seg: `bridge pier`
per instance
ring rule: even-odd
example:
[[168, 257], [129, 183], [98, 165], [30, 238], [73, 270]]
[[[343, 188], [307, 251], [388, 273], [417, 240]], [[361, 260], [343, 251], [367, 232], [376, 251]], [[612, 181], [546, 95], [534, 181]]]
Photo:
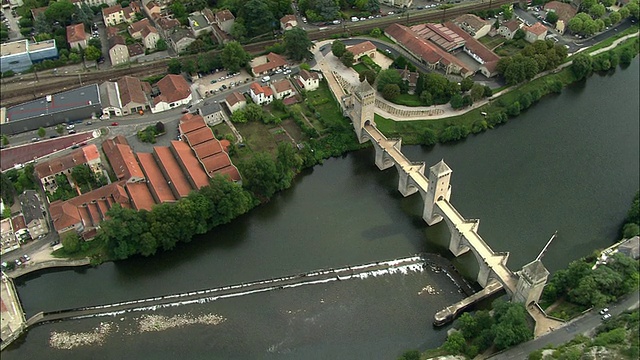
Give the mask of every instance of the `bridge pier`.
[[393, 159], [383, 147], [378, 142], [372, 141], [373, 146], [375, 150], [375, 164], [380, 170], [384, 170], [389, 168], [395, 165], [395, 163]]
[[419, 187], [412, 178], [411, 173], [418, 173], [424, 175], [425, 163], [417, 163], [407, 166], [401, 166], [396, 164], [399, 176], [398, 186], [398, 190], [405, 198], [417, 192]]
[[436, 213], [436, 202], [442, 200], [449, 200], [451, 193], [451, 188], [449, 183], [452, 171], [442, 160], [430, 168], [428, 179], [428, 186], [427, 191], [424, 196], [423, 218], [428, 225], [431, 226], [439, 222], [443, 219], [441, 215]]
[[465, 246], [466, 241], [464, 241], [464, 237], [461, 231], [456, 228], [455, 227], [453, 231], [450, 225], [449, 228], [451, 234], [449, 244], [449, 249], [452, 254], [457, 257], [469, 251], [470, 249], [466, 244]]

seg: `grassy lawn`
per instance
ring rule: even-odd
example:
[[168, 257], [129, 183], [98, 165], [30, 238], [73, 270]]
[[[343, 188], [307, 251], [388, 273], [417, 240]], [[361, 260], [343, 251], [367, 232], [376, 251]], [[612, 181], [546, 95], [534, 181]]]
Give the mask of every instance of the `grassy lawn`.
[[571, 319], [579, 315], [587, 309], [587, 308], [562, 300], [560, 300], [552, 310], [548, 314], [548, 315], [567, 320]]
[[282, 121], [281, 125], [289, 134], [289, 135], [293, 137], [297, 143], [299, 143], [305, 140], [306, 140], [306, 138], [294, 121], [290, 119], [289, 119]]
[[492, 49], [501, 44], [505, 42], [506, 40], [504, 37], [500, 36], [491, 37], [489, 36], [484, 36], [478, 40], [484, 44], [487, 48]]
[[518, 40], [511, 40], [503, 42], [501, 46], [500, 46], [493, 50], [496, 54], [502, 57], [507, 56], [512, 56], [520, 52], [524, 47], [528, 45], [526, 41], [522, 39]]
[[423, 106], [423, 105], [420, 101], [419, 96], [415, 94], [401, 94], [393, 100], [393, 103], [406, 106], [410, 106], [414, 107]]
[[[318, 89], [312, 92], [307, 93], [307, 98], [309, 102], [314, 105], [316, 110], [320, 113], [320, 118], [322, 125], [321, 127], [316, 126], [315, 116], [312, 115], [307, 117], [313, 124], [316, 129], [320, 132], [325, 128], [329, 127], [333, 124], [343, 124], [347, 122], [338, 106], [325, 81], [322, 81]], [[329, 101], [323, 100], [328, 99]]]
[[489, 114], [496, 111], [502, 111], [510, 104], [518, 100], [521, 95], [536, 89], [542, 94], [548, 94], [550, 85], [557, 80], [561, 81], [565, 85], [571, 83], [575, 80], [570, 70], [567, 68], [556, 74], [546, 76], [524, 84], [517, 89], [511, 91], [486, 105], [463, 114], [445, 119], [429, 120], [405, 121], [398, 122], [384, 118], [378, 115], [375, 116], [375, 120], [378, 127], [387, 137], [403, 137], [403, 144], [417, 144], [421, 143], [421, 137], [424, 130], [427, 127], [431, 128], [438, 134], [447, 127], [454, 124], [470, 128], [476, 122], [484, 121], [484, 117], [480, 112], [485, 112]]
[[234, 157], [233, 161], [242, 160], [250, 156], [253, 152], [262, 151], [275, 154], [277, 147], [277, 145], [273, 136], [269, 130], [264, 124], [256, 122], [249, 122], [245, 123], [233, 124], [243, 137], [246, 147], [240, 149]]
[[106, 244], [100, 241], [94, 239], [94, 240], [83, 242], [81, 243], [82, 248], [78, 252], [74, 253], [69, 253], [63, 248], [65, 247], [59, 249], [52, 252], [52, 256], [58, 258], [63, 258], [73, 260], [77, 260], [89, 257], [92, 257], [102, 259], [108, 259], [107, 253], [108, 255]]
[[223, 122], [219, 124], [212, 127], [211, 128], [213, 132], [216, 137], [220, 136], [225, 137], [229, 134], [234, 140], [235, 142], [235, 137], [229, 126], [225, 123]]
[[360, 74], [365, 71], [369, 69], [365, 64], [361, 63], [356, 63], [358, 64], [355, 64], [351, 67], [359, 74]]

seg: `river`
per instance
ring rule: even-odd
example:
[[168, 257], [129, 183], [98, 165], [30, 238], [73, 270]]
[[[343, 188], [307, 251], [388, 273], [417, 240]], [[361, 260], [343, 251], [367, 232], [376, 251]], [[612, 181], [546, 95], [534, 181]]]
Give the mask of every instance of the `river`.
[[[544, 100], [505, 125], [455, 144], [431, 147], [407, 146], [402, 149], [410, 159], [432, 165], [443, 158], [453, 170], [451, 203], [467, 218], [481, 218], [479, 232], [494, 251], [510, 251], [509, 267], [514, 271], [535, 257], [556, 229], [559, 235], [542, 260], [552, 272], [566, 266], [569, 262], [616, 241], [620, 225], [640, 184], [639, 157], [639, 63], [637, 58], [630, 67], [605, 76], [596, 75]], [[42, 311], [108, 303], [195, 290], [298, 273], [315, 269], [339, 267], [404, 257], [420, 252], [441, 252], [444, 256], [448, 231], [443, 223], [429, 228], [421, 219], [421, 202], [418, 194], [404, 199], [397, 191], [397, 174], [393, 168], [382, 172], [375, 167], [372, 148], [331, 159], [298, 177], [291, 189], [279, 194], [269, 203], [234, 221], [173, 250], [150, 258], [135, 258], [90, 269], [57, 271], [27, 276], [16, 282], [27, 316]], [[226, 319], [218, 325], [197, 324], [156, 332], [139, 332], [142, 314], [127, 314], [117, 317], [85, 319], [38, 326], [2, 353], [4, 359], [134, 358], [281, 359], [383, 359], [394, 358], [405, 349], [437, 346], [445, 337], [445, 332], [431, 328], [432, 315], [440, 308], [463, 297], [444, 274], [429, 271], [328, 283], [159, 310], [147, 314], [188, 317], [197, 322], [203, 315], [214, 314]], [[89, 333], [102, 322], [112, 324], [102, 343], [63, 351], [49, 346], [51, 335], [64, 331]], [[477, 266], [472, 256], [465, 255], [454, 261], [461, 271], [473, 279]]]

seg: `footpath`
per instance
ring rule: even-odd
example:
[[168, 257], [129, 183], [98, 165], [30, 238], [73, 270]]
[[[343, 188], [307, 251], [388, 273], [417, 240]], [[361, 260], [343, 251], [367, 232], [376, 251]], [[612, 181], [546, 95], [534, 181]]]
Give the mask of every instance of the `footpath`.
[[[397, 109], [403, 113], [412, 112], [416, 113], [423, 112], [428, 112], [432, 115], [425, 115], [409, 116], [392, 114], [376, 105], [375, 113], [385, 118], [396, 121], [436, 120], [465, 114], [488, 104], [497, 98], [513, 90], [517, 89], [520, 85], [514, 85], [496, 93], [490, 97], [477, 102], [466, 108], [458, 110], [454, 109], [448, 104], [430, 106], [412, 107], [395, 104], [383, 99], [378, 93], [376, 99], [384, 105]], [[359, 80], [357, 73], [354, 70], [343, 65], [335, 56], [331, 55], [323, 56], [320, 51], [316, 51], [315, 56], [317, 64], [321, 64], [320, 69], [324, 70], [328, 67], [332, 70], [337, 72], [341, 77], [349, 82], [352, 87], [358, 86]], [[638, 32], [621, 37], [608, 46], [588, 53], [591, 55], [596, 55], [614, 48], [622, 42], [628, 39], [638, 36]], [[535, 76], [532, 80], [534, 80], [565, 68], [571, 65], [573, 61], [569, 61], [562, 64], [555, 69], [543, 72]], [[329, 40], [316, 43], [316, 48], [318, 49], [323, 46], [330, 45], [333, 40]]]

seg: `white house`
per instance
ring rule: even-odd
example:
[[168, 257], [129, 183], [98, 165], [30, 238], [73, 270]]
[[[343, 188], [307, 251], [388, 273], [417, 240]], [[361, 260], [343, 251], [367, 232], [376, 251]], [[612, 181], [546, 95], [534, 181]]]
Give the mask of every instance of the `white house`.
[[250, 89], [250, 95], [252, 99], [255, 103], [259, 105], [268, 104], [272, 102], [274, 97], [273, 92], [271, 88], [267, 86], [262, 86], [257, 82], [251, 84]]
[[299, 86], [306, 91], [313, 91], [319, 87], [319, 77], [318, 73], [309, 71], [302, 69], [296, 77]]
[[150, 112], [155, 113], [172, 109], [181, 106], [189, 104], [192, 99], [192, 94], [188, 83], [182, 76], [173, 74], [167, 75], [157, 83], [157, 87], [160, 93], [160, 94], [153, 99], [153, 103]]

